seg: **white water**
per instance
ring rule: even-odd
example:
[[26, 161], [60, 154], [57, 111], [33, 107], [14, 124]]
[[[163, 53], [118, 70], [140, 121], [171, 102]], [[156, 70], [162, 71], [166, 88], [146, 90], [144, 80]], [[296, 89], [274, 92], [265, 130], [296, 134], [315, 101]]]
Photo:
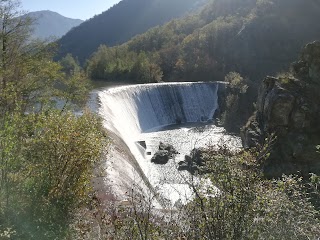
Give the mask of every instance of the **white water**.
[[[165, 198], [169, 198], [174, 202], [180, 198], [182, 202], [186, 201], [192, 193], [185, 181], [191, 176], [186, 172], [177, 172], [177, 162], [184, 159], [184, 155], [189, 154], [193, 148], [204, 146], [209, 143], [215, 145], [222, 141], [235, 146], [239, 146], [239, 139], [226, 135], [223, 128], [219, 128], [206, 122], [211, 120], [218, 106], [218, 95], [219, 83], [165, 83], [161, 84], [151, 84], [116, 87], [103, 90], [98, 93], [101, 104], [99, 112], [104, 120], [104, 126], [122, 139], [127, 146], [137, 162], [138, 166], [130, 165], [128, 160], [114, 152], [113, 163], [109, 163], [109, 180], [114, 185], [114, 191], [121, 195], [121, 188], [128, 188], [134, 181], [142, 182], [133, 169], [139, 167], [153, 188], [159, 190]], [[160, 141], [173, 144], [180, 154], [166, 165], [160, 166], [150, 162], [151, 155], [145, 153], [149, 152], [153, 155], [157, 150]], [[163, 127], [182, 122], [183, 123], [169, 129]], [[139, 145], [138, 141], [146, 141], [146, 149]], [[184, 123], [198, 123], [190, 126]], [[202, 128], [198, 128], [201, 121]], [[147, 191], [147, 187], [143, 186], [144, 190]]]
[[177, 121], [188, 122], [198, 122], [202, 119], [208, 119], [212, 118], [214, 113], [218, 106], [217, 99], [218, 83], [164, 83], [162, 84], [154, 84], [136, 85], [117, 87], [103, 91], [99, 94], [102, 105], [101, 113], [105, 118], [106, 127], [116, 132], [124, 139], [135, 137], [140, 133], [149, 131], [153, 129], [177, 123]]

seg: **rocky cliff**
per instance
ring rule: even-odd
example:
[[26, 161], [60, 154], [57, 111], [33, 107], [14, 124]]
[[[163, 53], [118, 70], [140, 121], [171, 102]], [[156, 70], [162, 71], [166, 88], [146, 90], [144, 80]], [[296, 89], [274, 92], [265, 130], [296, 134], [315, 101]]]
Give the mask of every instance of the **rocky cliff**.
[[242, 136], [243, 144], [246, 148], [259, 147], [269, 143], [270, 154], [269, 158], [265, 161], [264, 169], [267, 176], [279, 176], [283, 173], [294, 173], [298, 171], [305, 175], [311, 172], [320, 173], [320, 154], [316, 147], [320, 144], [320, 40], [306, 45], [302, 51], [299, 61], [292, 64], [290, 72], [281, 75], [277, 77], [266, 77], [263, 82], [260, 88], [257, 103], [257, 110], [242, 130]]

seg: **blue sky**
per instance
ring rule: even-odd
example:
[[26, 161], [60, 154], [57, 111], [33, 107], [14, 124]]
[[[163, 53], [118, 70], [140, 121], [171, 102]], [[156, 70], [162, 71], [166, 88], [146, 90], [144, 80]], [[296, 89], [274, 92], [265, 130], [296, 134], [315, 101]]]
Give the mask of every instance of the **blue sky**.
[[22, 5], [23, 10], [25, 10], [29, 12], [43, 10], [49, 10], [60, 13], [62, 15], [71, 18], [76, 18], [84, 20], [88, 19], [92, 17], [97, 14], [99, 14], [108, 9], [112, 6], [121, 0], [20, 0]]

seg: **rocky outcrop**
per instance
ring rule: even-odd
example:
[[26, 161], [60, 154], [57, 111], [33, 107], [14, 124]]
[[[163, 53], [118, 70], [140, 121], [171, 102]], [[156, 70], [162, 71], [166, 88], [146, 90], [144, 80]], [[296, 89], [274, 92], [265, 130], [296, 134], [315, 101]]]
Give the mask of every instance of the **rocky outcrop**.
[[[299, 61], [292, 64], [291, 71], [278, 77], [266, 77], [263, 82], [260, 88], [257, 103], [257, 110], [248, 122], [241, 132], [244, 147], [248, 148], [261, 146], [266, 143], [266, 137], [268, 142], [270, 149], [270, 157], [266, 160], [264, 169], [267, 176], [278, 176], [284, 173], [292, 173], [299, 171], [304, 174], [311, 172], [320, 172], [320, 155], [316, 148], [320, 143], [320, 42], [314, 42], [307, 45], [303, 50]], [[272, 141], [269, 139], [272, 134], [277, 138]]]
[[170, 158], [170, 155], [168, 151], [164, 150], [158, 150], [151, 159], [151, 163], [152, 162], [156, 164], [167, 164]]
[[159, 150], [163, 150], [168, 151], [171, 157], [172, 157], [176, 154], [179, 154], [177, 150], [173, 147], [174, 146], [170, 144], [166, 144], [162, 142], [160, 142], [159, 145]]
[[151, 159], [151, 163], [152, 162], [156, 164], [164, 164], [168, 163], [169, 159], [174, 158], [176, 154], [179, 154], [175, 148], [171, 145], [169, 144], [165, 144], [161, 142], [160, 141], [159, 148], [159, 149], [154, 155]]

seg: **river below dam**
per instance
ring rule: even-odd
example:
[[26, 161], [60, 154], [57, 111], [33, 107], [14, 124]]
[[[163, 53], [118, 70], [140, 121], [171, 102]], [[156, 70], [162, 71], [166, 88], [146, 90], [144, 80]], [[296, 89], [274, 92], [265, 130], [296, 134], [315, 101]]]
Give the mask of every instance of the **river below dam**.
[[[110, 133], [113, 142], [106, 160], [106, 176], [104, 180], [109, 189], [119, 201], [126, 201], [128, 190], [138, 187], [142, 194], [155, 193], [173, 205], [178, 202], [184, 203], [192, 199], [192, 191], [189, 180], [195, 178], [187, 171], [178, 171], [178, 163], [195, 148], [210, 146], [226, 146], [237, 149], [241, 147], [241, 142], [239, 138], [226, 133], [224, 128], [214, 125], [214, 114], [218, 107], [218, 92], [220, 83], [211, 83], [169, 83], [134, 85], [115, 87], [110, 87], [96, 91], [99, 100], [98, 111], [102, 118], [104, 126]], [[150, 162], [152, 157], [158, 150], [160, 142], [174, 146], [178, 154], [166, 164], [162, 165]]]

